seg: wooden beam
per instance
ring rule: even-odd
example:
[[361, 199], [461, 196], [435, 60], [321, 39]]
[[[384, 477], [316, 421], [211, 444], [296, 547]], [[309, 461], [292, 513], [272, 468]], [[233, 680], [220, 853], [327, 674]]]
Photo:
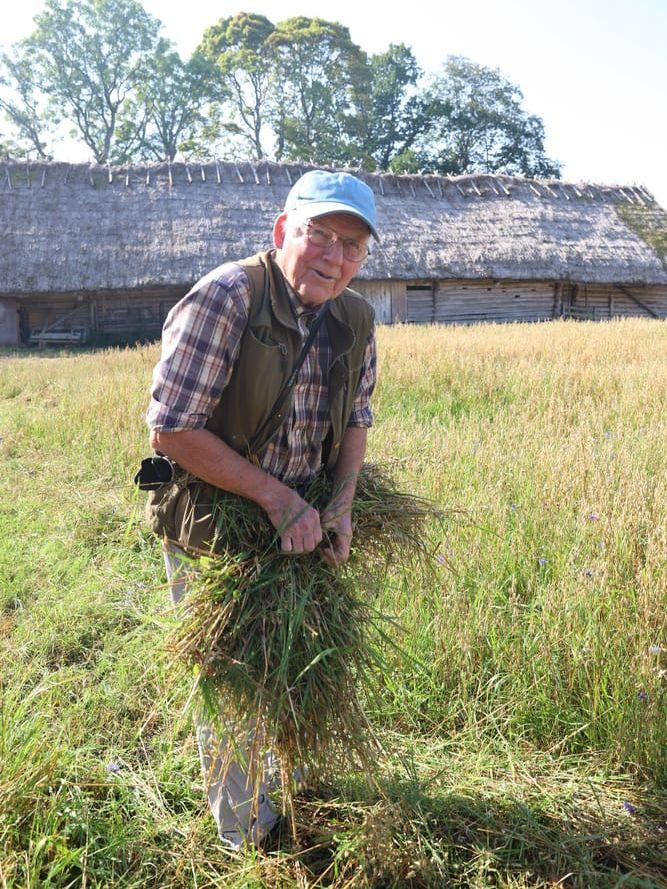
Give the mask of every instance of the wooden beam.
[[653, 318], [659, 319], [660, 317], [657, 313], [637, 297], [627, 288], [623, 285], [616, 283], [615, 287], [626, 295]]

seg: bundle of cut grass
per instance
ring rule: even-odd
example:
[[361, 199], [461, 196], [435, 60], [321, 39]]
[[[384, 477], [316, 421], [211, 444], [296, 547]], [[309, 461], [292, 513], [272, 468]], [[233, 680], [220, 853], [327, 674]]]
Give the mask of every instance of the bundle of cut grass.
[[[228, 725], [256, 726], [255, 746], [250, 765], [254, 780], [262, 777], [264, 751], [271, 746], [277, 758], [288, 798], [292, 782], [284, 780], [301, 764], [315, 770], [356, 754], [360, 765], [368, 767], [376, 750], [362, 702], [378, 692], [378, 671], [382, 671], [387, 620], [375, 607], [376, 592], [386, 580], [387, 569], [426, 567], [433, 561], [427, 542], [427, 527], [432, 519], [442, 520], [442, 513], [430, 502], [398, 491], [389, 476], [375, 465], [365, 465], [359, 477], [353, 508], [354, 537], [349, 561], [343, 569], [331, 569], [317, 552], [299, 556], [281, 554], [278, 535], [261, 509], [243, 498], [225, 494], [216, 505], [219, 534], [215, 556], [198, 558], [191, 580], [184, 618], [171, 641], [183, 664], [197, 667], [197, 685], [210, 716]], [[315, 478], [304, 498], [321, 511], [335, 494], [325, 476]]]

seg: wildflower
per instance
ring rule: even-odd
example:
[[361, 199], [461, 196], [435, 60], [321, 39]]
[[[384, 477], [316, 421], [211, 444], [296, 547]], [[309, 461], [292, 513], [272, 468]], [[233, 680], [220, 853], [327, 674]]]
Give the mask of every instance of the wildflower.
[[635, 814], [637, 810], [637, 808], [628, 801], [626, 800], [623, 804], [624, 809], [630, 814]]
[[650, 654], [655, 655], [660, 655], [663, 649], [660, 645], [652, 645], [654, 646], [650, 646], [649, 650]]
[[114, 762], [109, 762], [106, 767], [106, 771], [110, 773], [115, 774], [120, 773], [121, 769], [120, 765]]
[[637, 698], [640, 702], [644, 703], [649, 701], [649, 697], [646, 691], [642, 690], [640, 690], [637, 694]]
[[589, 578], [593, 577], [594, 573], [592, 569], [588, 568], [584, 570], [584, 575]]
[[448, 567], [448, 563], [446, 557], [441, 553], [436, 555], [436, 561], [443, 567]]
[[509, 507], [512, 511], [516, 511], [518, 509], [518, 505], [515, 503], [510, 503]]
[[543, 557], [539, 557], [538, 562], [540, 566], [544, 566], [548, 563], [548, 559], [542, 556]]
[[599, 521], [600, 517], [598, 513], [594, 512], [590, 512], [587, 517], [589, 521], [594, 522]]

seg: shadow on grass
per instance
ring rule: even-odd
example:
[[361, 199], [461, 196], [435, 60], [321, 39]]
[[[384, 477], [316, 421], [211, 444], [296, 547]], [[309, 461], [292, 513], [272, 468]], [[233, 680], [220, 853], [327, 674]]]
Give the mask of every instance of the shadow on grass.
[[385, 797], [356, 794], [355, 803], [335, 788], [322, 788], [296, 800], [298, 842], [295, 848], [289, 835], [281, 837], [276, 855], [297, 853], [295, 859], [317, 885], [359, 885], [378, 887], [559, 886], [607, 889], [611, 887], [667, 887], [667, 832], [665, 802], [659, 798], [644, 799], [639, 807], [619, 800], [603, 799], [594, 787], [536, 789], [527, 799], [455, 793], [432, 796], [413, 783], [395, 780], [384, 785]]

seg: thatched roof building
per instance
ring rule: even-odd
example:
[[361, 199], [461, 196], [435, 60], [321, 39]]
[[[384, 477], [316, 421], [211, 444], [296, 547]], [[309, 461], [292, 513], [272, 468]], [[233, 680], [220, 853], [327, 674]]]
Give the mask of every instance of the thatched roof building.
[[[272, 223], [290, 187], [306, 167], [293, 164], [218, 163], [115, 168], [59, 163], [0, 165], [0, 341], [48, 338], [155, 335], [169, 306], [204, 273], [224, 261], [248, 255], [269, 246]], [[597, 317], [636, 313], [664, 317], [667, 313], [667, 215], [644, 188], [572, 184], [487, 175], [455, 177], [358, 174], [374, 189], [383, 241], [361, 270], [356, 286], [374, 303], [381, 321], [538, 320], [566, 314]]]

